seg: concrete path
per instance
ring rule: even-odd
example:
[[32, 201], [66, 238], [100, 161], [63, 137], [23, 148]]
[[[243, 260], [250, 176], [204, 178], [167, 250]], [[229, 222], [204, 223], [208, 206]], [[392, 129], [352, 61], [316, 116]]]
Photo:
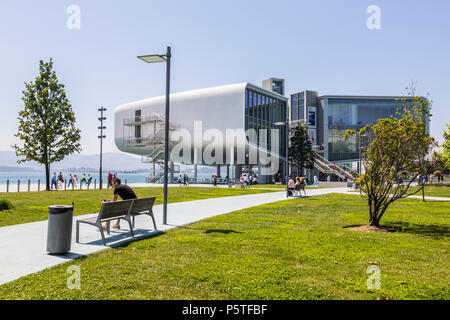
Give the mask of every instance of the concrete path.
[[[168, 203], [168, 225], [162, 225], [162, 204], [153, 207], [158, 230], [154, 232], [150, 217], [146, 216], [137, 216], [136, 221], [135, 239], [130, 236], [127, 222], [122, 221], [121, 225], [123, 229], [117, 230], [112, 229], [111, 235], [107, 237], [107, 247], [103, 246], [98, 228], [84, 224], [80, 225], [80, 243], [75, 243], [75, 228], [77, 219], [82, 219], [97, 216], [93, 214], [74, 217], [71, 252], [66, 255], [50, 255], [46, 253], [47, 229], [48, 221], [43, 221], [11, 226], [0, 228], [0, 285], [12, 281], [29, 274], [37, 272], [85, 255], [97, 252], [135, 240], [153, 236], [163, 231], [202, 220], [211, 217], [242, 209], [278, 201], [286, 200], [286, 192], [267, 193], [207, 199], [186, 202]], [[308, 189], [307, 194], [311, 196], [337, 192], [345, 192], [347, 188], [320, 188], [312, 190]]]

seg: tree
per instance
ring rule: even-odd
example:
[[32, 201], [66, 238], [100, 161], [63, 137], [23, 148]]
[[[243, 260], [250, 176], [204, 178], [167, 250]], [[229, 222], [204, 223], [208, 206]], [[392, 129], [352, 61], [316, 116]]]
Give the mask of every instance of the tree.
[[449, 171], [450, 169], [450, 124], [447, 124], [447, 130], [443, 132], [444, 141], [442, 145], [442, 152], [439, 152], [439, 156], [446, 170]]
[[18, 121], [19, 119], [18, 133], [14, 135], [21, 140], [23, 145], [14, 144], [12, 148], [16, 151], [16, 155], [23, 158], [17, 161], [19, 163], [30, 161], [35, 161], [45, 166], [46, 182], [46, 190], [50, 190], [50, 185], [49, 180], [51, 163], [61, 161], [64, 157], [73, 153], [81, 151], [80, 136], [80, 130], [75, 127], [76, 119], [70, 103], [66, 95], [64, 85], [58, 82], [56, 74], [53, 70], [53, 62], [51, 58], [49, 62], [40, 61], [40, 74], [36, 78], [34, 82], [25, 83], [25, 88], [22, 99], [24, 104], [24, 109], [19, 112]]
[[299, 174], [299, 167], [300, 169], [300, 174], [304, 174], [303, 173], [304, 168], [309, 169], [314, 169], [314, 153], [312, 149], [312, 143], [308, 136], [307, 129], [299, 121], [297, 127], [295, 130], [294, 134], [290, 139], [290, 145], [288, 153], [288, 159], [291, 163], [295, 163], [297, 170], [297, 177]]
[[[417, 190], [409, 192], [410, 186], [415, 182], [419, 182], [421, 177], [424, 173], [427, 160], [426, 158], [434, 143], [432, 138], [427, 133], [426, 126], [431, 116], [431, 102], [422, 97], [413, 96], [400, 99], [403, 108], [396, 115], [386, 119], [379, 119], [376, 124], [365, 126], [356, 134], [363, 135], [369, 138], [369, 143], [363, 155], [365, 172], [357, 179], [357, 183], [363, 186], [363, 190], [367, 197], [369, 209], [369, 225], [378, 227], [381, 219], [390, 204], [399, 199], [415, 194], [423, 189], [423, 185]], [[355, 134], [355, 130], [348, 130], [343, 138], [347, 139]]]

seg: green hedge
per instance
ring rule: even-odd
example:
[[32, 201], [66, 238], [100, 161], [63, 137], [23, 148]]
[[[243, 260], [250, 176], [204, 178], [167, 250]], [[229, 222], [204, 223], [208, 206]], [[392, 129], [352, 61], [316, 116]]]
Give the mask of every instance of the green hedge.
[[12, 203], [8, 200], [4, 199], [0, 199], [0, 211], [7, 210], [9, 210], [13, 208], [14, 207]]

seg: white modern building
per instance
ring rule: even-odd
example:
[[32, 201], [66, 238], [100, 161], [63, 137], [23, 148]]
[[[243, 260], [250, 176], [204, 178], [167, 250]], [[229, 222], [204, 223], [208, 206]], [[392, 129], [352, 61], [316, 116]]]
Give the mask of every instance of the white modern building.
[[[288, 112], [288, 98], [248, 83], [234, 84], [170, 94], [170, 138], [171, 160], [175, 163], [213, 165], [226, 165], [228, 175], [237, 180], [243, 169], [261, 166], [259, 151], [263, 150], [274, 160], [279, 161], [280, 172], [282, 172], [286, 148], [286, 124]], [[165, 95], [124, 104], [115, 109], [115, 142], [120, 151], [143, 156], [144, 161], [155, 164], [163, 161]], [[205, 158], [205, 153], [214, 156], [215, 164]], [[233, 175], [229, 174], [229, 165], [233, 166]], [[250, 129], [255, 129], [253, 136], [248, 134]], [[271, 129], [277, 129], [278, 135], [272, 133]], [[261, 180], [272, 181], [271, 176]], [[267, 134], [262, 129], [267, 129]], [[244, 149], [244, 154], [240, 153]], [[255, 163], [255, 153], [257, 158]]]

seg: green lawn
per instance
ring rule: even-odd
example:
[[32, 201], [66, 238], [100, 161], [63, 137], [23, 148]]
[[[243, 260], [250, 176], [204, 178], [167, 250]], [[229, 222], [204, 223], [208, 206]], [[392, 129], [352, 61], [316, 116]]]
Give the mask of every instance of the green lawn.
[[[425, 196], [442, 197], [449, 197], [450, 199], [450, 186], [425, 186], [425, 191], [424, 189]], [[422, 192], [420, 190], [419, 192], [414, 195], [421, 196], [422, 196]], [[419, 187], [414, 187], [413, 186], [412, 191], [419, 189]]]
[[[426, 197], [449, 197], [450, 199], [450, 186], [425, 186], [425, 190], [424, 192]], [[412, 192], [417, 190], [420, 188], [418, 187], [411, 187], [408, 192]], [[413, 195], [416, 196], [422, 196], [422, 192], [420, 191]], [[358, 192], [359, 194], [359, 189], [358, 189], [352, 192]]]
[[[400, 200], [392, 204], [382, 221], [384, 225], [401, 230], [393, 233], [369, 233], [348, 230], [342, 227], [367, 223], [368, 216], [366, 200], [352, 195], [329, 194], [324, 196], [295, 199], [261, 206], [211, 218], [182, 228], [173, 229], [161, 235], [95, 254], [20, 279], [0, 287], [0, 299], [375, 299], [379, 298], [400, 299], [450, 299], [450, 269], [449, 248], [450, 202], [429, 201], [423, 204], [420, 200], [408, 199]], [[66, 283], [68, 278], [67, 267], [71, 265], [79, 265], [81, 272], [81, 290], [67, 290]], [[381, 271], [381, 290], [368, 289], [366, 284], [368, 277], [367, 268], [375, 262]]]
[[[70, 205], [73, 201], [75, 205], [74, 215], [80, 215], [98, 212], [100, 208], [102, 199], [112, 199], [113, 195], [112, 189], [105, 189], [101, 190], [86, 190], [39, 192], [5, 193], [0, 193], [0, 199], [6, 199], [12, 202], [14, 206], [13, 210], [0, 211], [0, 227], [11, 225], [43, 220], [48, 219], [48, 206], [57, 204]], [[168, 202], [178, 202], [196, 200], [217, 197], [233, 196], [257, 193], [263, 193], [272, 192], [269, 190], [260, 190], [233, 188], [193, 187], [170, 187], [168, 194]], [[163, 200], [163, 187], [149, 187], [147, 188], [132, 188], [138, 197], [156, 196], [156, 204], [161, 204]]]

